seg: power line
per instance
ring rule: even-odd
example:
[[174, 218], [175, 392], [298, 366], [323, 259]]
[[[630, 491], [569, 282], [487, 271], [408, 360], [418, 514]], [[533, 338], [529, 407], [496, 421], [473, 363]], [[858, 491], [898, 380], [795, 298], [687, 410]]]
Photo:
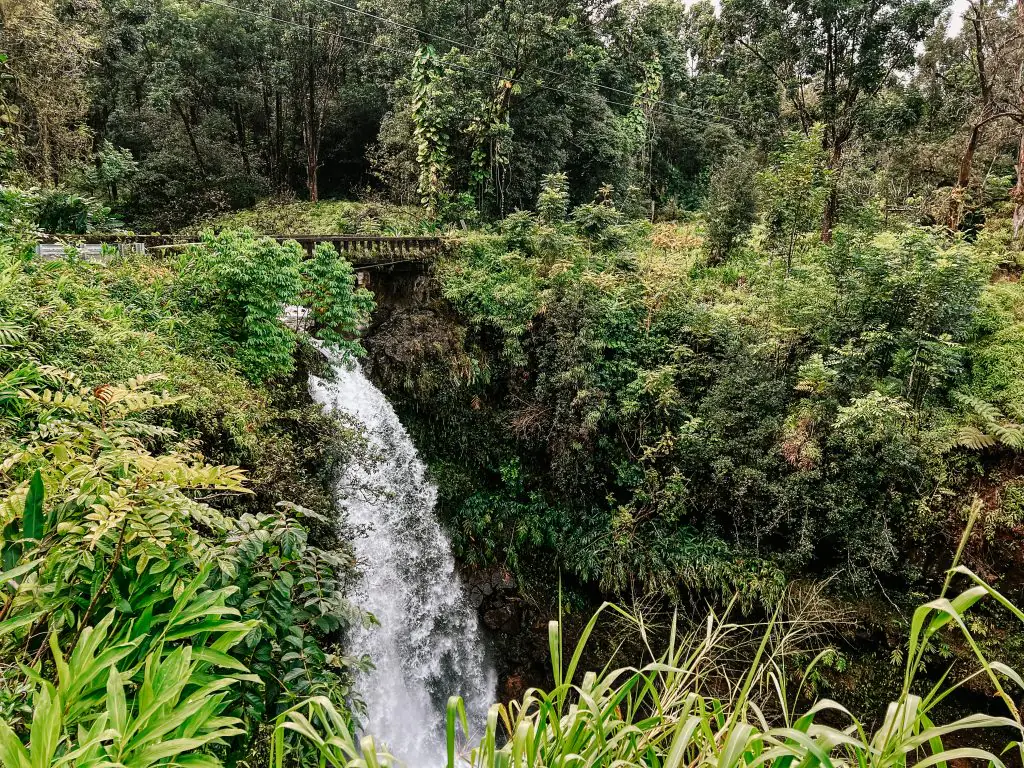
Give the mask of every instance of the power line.
[[[576, 96], [573, 92], [545, 84], [508, 76], [448, 61], [443, 66], [487, 76], [496, 79], [517, 84], [524, 84], [569, 96]], [[259, 19], [272, 21], [306, 31], [307, 27], [303, 24], [250, 10], [217, 0], [198, 0], [202, 4], [213, 5], [221, 7]], [[373, 47], [397, 55], [410, 57], [415, 55], [413, 52], [349, 36], [336, 32], [327, 30], [320, 33], [331, 37], [362, 45]], [[606, 103], [633, 109], [633, 104], [615, 101], [605, 98]], [[705, 117], [705, 122], [711, 125], [713, 121]]]
[[[570, 92], [541, 83], [531, 82], [451, 62], [446, 62], [445, 66], [519, 84], [527, 84], [566, 95], [575, 95]], [[205, 4], [211, 4], [226, 8], [264, 20], [270, 20], [306, 31], [307, 27], [302, 24], [270, 15], [256, 12], [216, 0], [198, 0]], [[415, 55], [413, 52], [357, 38], [350, 37], [333, 31], [325, 31], [321, 33], [328, 36], [376, 48], [398, 55], [411, 57]], [[630, 108], [634, 105], [608, 100], [608, 103]]]
[[[392, 19], [334, 0], [321, 0], [326, 3], [404, 29], [415, 32], [425, 37], [441, 41], [462, 48], [486, 54], [497, 60], [501, 58], [498, 54], [491, 50], [458, 41], [435, 33], [431, 33], [405, 22]], [[707, 113], [680, 105], [657, 99], [645, 99], [650, 103], [662, 106], [674, 111], [679, 110], [697, 115], [706, 118], [711, 118]], [[599, 83], [593, 82], [594, 87], [605, 90], [630, 96], [635, 96], [634, 92]], [[564, 73], [537, 65], [536, 70], [558, 77], [563, 77]], [[731, 122], [740, 122], [730, 118], [720, 117], [719, 119]]]
[[494, 54], [481, 48], [479, 48], [439, 35], [429, 33], [405, 22], [391, 19], [351, 6], [332, 0], [322, 0], [331, 5], [341, 8], [411, 31], [416, 32], [421, 35], [443, 41], [458, 47], [485, 52], [493, 56]]
[[[447, 61], [444, 66], [469, 72], [485, 75], [489, 77], [513, 83], [531, 85], [565, 95], [574, 96], [571, 92], [541, 83], [531, 82]], [[256, 12], [217, 0], [199, 0], [200, 3], [215, 5], [263, 20], [270, 20], [306, 31], [307, 27], [302, 24], [270, 15]], [[413, 51], [404, 50], [362, 39], [350, 37], [343, 34], [325, 30], [322, 34], [354, 43], [373, 47], [393, 54], [410, 57], [415, 55]], [[608, 103], [632, 109], [634, 105], [621, 102], [606, 100]]]

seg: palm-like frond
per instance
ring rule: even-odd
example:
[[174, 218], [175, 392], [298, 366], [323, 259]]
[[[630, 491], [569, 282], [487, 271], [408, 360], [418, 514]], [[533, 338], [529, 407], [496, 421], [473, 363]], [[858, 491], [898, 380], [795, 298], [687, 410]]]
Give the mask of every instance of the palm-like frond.
[[953, 445], [961, 446], [977, 451], [1003, 446], [1015, 451], [1024, 450], [1024, 424], [1012, 421], [997, 407], [979, 398], [962, 393], [954, 393], [954, 398], [969, 410], [973, 422], [960, 426], [953, 440]]

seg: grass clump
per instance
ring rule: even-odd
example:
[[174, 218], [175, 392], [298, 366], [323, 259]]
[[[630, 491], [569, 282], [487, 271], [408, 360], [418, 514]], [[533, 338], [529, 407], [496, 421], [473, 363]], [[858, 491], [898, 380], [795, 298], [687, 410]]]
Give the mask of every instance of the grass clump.
[[[840, 767], [870, 768], [947, 766], [963, 760], [998, 767], [1020, 759], [1023, 728], [1011, 690], [1024, 688], [1018, 673], [1000, 661], [986, 658], [972, 632], [969, 613], [982, 600], [990, 601], [1024, 622], [1024, 613], [959, 561], [981, 506], [976, 504], [953, 564], [938, 597], [918, 607], [911, 620], [900, 693], [873, 721], [860, 719], [836, 701], [811, 695], [816, 669], [836, 658], [832, 648], [822, 648], [810, 661], [799, 664], [815, 630], [796, 614], [778, 610], [761, 624], [733, 623], [729, 613], [712, 613], [686, 633], [673, 617], [662, 652], [655, 652], [652, 634], [642, 618], [611, 604], [604, 605], [588, 623], [576, 648], [567, 650], [560, 621], [551, 621], [548, 634], [553, 684], [549, 690], [531, 689], [520, 700], [492, 706], [481, 737], [467, 743], [459, 735], [470, 732], [462, 702], [456, 697], [449, 701], [447, 716], [447, 767], [536, 768], [543, 766], [601, 766], [627, 768]], [[311, 700], [282, 716], [275, 737], [278, 749], [274, 766], [283, 766], [285, 732], [297, 732], [312, 741], [324, 766], [398, 765], [369, 735], [357, 741], [325, 700]], [[603, 614], [626, 620], [650, 660], [640, 665], [583, 672], [586, 645]], [[975, 669], [955, 678], [950, 668], [935, 684], [922, 684], [921, 674], [937, 643], [947, 638], [950, 629], [975, 653]], [[983, 679], [995, 702], [991, 710], [944, 720], [942, 703], [964, 685], [975, 685]], [[954, 588], [954, 581], [966, 584], [961, 592]], [[991, 748], [1002, 739], [1006, 750]]]

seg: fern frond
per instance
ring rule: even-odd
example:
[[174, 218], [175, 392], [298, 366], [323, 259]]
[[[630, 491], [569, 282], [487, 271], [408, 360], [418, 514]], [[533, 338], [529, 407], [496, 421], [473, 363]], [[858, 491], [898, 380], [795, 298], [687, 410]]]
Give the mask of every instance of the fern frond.
[[178, 435], [177, 431], [169, 427], [160, 426], [132, 420], [127, 420], [119, 423], [118, 426], [125, 434], [137, 437], [147, 437], [172, 438]]
[[21, 346], [26, 343], [28, 338], [23, 327], [14, 324], [8, 321], [0, 321], [0, 346], [9, 347]]
[[52, 409], [64, 410], [85, 417], [90, 413], [90, 404], [79, 395], [67, 394], [63, 391], [50, 389], [36, 390], [26, 388], [21, 390], [20, 397]]
[[20, 396], [21, 390], [28, 387], [37, 377], [35, 369], [31, 366], [22, 366], [7, 372], [0, 377], [0, 395], [6, 397], [10, 397], [11, 395]]
[[166, 392], [157, 393], [126, 388], [116, 387], [105, 387], [102, 392], [102, 402], [108, 407], [116, 406], [115, 411], [122, 415], [134, 414], [167, 406], [186, 399], [186, 395], [171, 395]]
[[997, 445], [999, 441], [995, 436], [982, 431], [976, 427], [968, 425], [964, 425], [958, 432], [954, 444], [978, 451], [993, 447]]
[[993, 430], [1001, 443], [1015, 450], [1020, 450], [1024, 449], [1024, 425], [1011, 423], [1000, 425], [996, 425]]
[[1008, 413], [1018, 422], [1024, 422], [1024, 405], [1016, 403], [1012, 403], [1007, 406]]
[[54, 383], [61, 383], [66, 384], [75, 389], [80, 389], [84, 386], [82, 380], [78, 375], [55, 366], [50, 365], [40, 364], [37, 367], [42, 376]]
[[146, 374], [134, 377], [125, 382], [125, 388], [134, 391], [142, 389], [155, 382], [167, 380], [167, 375], [160, 373], [153, 373], [151, 374]]
[[963, 393], [954, 393], [954, 398], [963, 405], [971, 410], [977, 415], [983, 419], [991, 423], [997, 422], [1005, 417], [997, 407], [979, 398]]

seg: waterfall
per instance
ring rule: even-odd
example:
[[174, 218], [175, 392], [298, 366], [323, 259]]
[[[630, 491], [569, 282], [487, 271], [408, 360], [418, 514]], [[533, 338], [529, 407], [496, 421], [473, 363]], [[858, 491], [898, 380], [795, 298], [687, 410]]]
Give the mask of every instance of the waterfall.
[[371, 450], [380, 460], [369, 466], [349, 465], [338, 480], [337, 505], [352, 527], [361, 532], [353, 544], [364, 573], [353, 601], [378, 619], [379, 626], [355, 629], [349, 652], [370, 657], [376, 668], [357, 679], [357, 688], [368, 707], [365, 730], [409, 768], [432, 768], [445, 764], [444, 711], [449, 695], [463, 695], [471, 728], [481, 728], [495, 693], [496, 676], [486, 660], [475, 613], [464, 596], [449, 542], [435, 515], [437, 488], [427, 480], [425, 469], [411, 440], [388, 401], [355, 364], [334, 364], [334, 381], [310, 377], [312, 397], [329, 411], [345, 412], [364, 424]]

